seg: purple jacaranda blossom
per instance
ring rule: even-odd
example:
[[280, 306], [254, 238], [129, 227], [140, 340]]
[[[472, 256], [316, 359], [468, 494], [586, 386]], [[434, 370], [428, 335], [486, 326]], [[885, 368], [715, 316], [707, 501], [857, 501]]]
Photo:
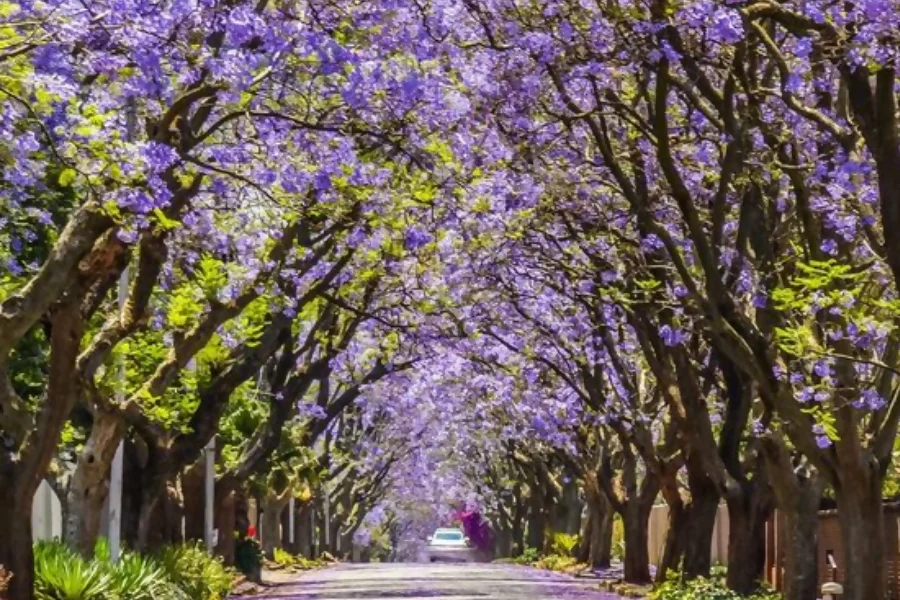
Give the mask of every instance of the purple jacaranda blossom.
[[797, 394], [797, 401], [804, 403], [810, 402], [813, 398], [815, 394], [814, 388], [807, 386], [801, 390]]
[[10, 258], [5, 261], [5, 266], [7, 271], [13, 275], [17, 276], [22, 274], [23, 270], [21, 266], [18, 261], [13, 258]]
[[785, 374], [784, 370], [781, 366], [776, 364], [772, 368], [772, 373], [776, 380], [783, 381], [785, 378]]
[[825, 240], [821, 243], [820, 249], [825, 253], [832, 256], [836, 255], [838, 251], [838, 246], [835, 240], [829, 238]]
[[824, 449], [828, 448], [832, 445], [832, 441], [827, 434], [823, 426], [817, 424], [813, 426], [812, 431], [814, 434], [816, 443], [819, 448]]
[[887, 401], [875, 390], [865, 390], [860, 395], [852, 404], [854, 408], [861, 410], [879, 411], [887, 405]]
[[712, 32], [719, 41], [728, 44], [733, 44], [739, 41], [743, 37], [744, 33], [740, 13], [736, 10], [723, 9], [716, 10], [712, 17]]
[[136, 242], [139, 236], [138, 232], [133, 229], [124, 228], [117, 231], [117, 237], [123, 242], [127, 244], [132, 244]]
[[831, 376], [832, 370], [830, 366], [825, 360], [819, 360], [814, 363], [813, 371], [817, 376], [823, 378]]
[[660, 250], [664, 247], [662, 240], [658, 236], [654, 234], [650, 234], [642, 239], [641, 245], [645, 252], [649, 252], [651, 253], [656, 252]]
[[679, 345], [685, 341], [686, 337], [681, 329], [674, 328], [668, 325], [664, 325], [659, 328], [659, 334], [665, 345], [671, 347]]
[[171, 146], [153, 141], [149, 141], [141, 149], [141, 155], [148, 169], [152, 173], [161, 173], [170, 167], [177, 161], [178, 157], [176, 152]]
[[431, 242], [433, 238], [428, 232], [416, 227], [411, 227], [407, 229], [405, 236], [404, 243], [405, 248], [409, 251], [415, 251]]

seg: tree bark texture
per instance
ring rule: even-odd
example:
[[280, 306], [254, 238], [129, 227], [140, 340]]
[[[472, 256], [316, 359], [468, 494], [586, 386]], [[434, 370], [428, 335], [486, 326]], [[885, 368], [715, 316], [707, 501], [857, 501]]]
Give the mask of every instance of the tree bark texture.
[[108, 498], [110, 470], [116, 450], [124, 434], [124, 423], [114, 415], [98, 411], [94, 417], [89, 437], [78, 457], [67, 495], [68, 510], [64, 524], [64, 538], [71, 547], [85, 557], [92, 556], [99, 534], [105, 503]]

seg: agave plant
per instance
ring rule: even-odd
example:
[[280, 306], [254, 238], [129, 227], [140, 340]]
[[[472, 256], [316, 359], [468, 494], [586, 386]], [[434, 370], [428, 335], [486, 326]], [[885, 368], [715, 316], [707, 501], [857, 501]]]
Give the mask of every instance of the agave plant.
[[124, 600], [190, 600], [167, 576], [162, 568], [153, 558], [134, 553], [128, 552], [123, 554], [112, 573], [114, 590], [117, 598]]
[[35, 545], [35, 599], [40, 600], [108, 600], [116, 596], [111, 575], [105, 565], [99, 562], [89, 562], [58, 542], [41, 542]]

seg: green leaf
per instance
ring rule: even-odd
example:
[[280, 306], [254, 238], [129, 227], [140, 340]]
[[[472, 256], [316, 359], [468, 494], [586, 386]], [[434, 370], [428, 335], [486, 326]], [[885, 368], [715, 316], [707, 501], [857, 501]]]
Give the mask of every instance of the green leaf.
[[153, 214], [159, 226], [162, 230], [169, 231], [176, 229], [180, 226], [180, 222], [169, 218], [158, 208], [153, 210]]
[[74, 182], [77, 177], [77, 173], [74, 169], [70, 168], [65, 168], [60, 174], [58, 178], [58, 182], [61, 187], [69, 187]]

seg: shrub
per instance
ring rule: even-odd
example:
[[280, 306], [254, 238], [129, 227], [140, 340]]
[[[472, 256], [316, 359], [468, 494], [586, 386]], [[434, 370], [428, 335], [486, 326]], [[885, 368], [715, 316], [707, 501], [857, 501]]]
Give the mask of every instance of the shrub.
[[115, 565], [112, 574], [113, 586], [117, 597], [123, 600], [189, 600], [189, 598], [171, 579], [167, 577], [159, 563], [152, 558], [128, 552], [123, 554], [119, 562]]
[[114, 596], [115, 592], [113, 580], [106, 565], [98, 561], [87, 561], [59, 542], [38, 542], [34, 547], [35, 570], [35, 591], [34, 595], [37, 600], [108, 600]]
[[576, 569], [579, 566], [576, 558], [569, 556], [556, 554], [552, 554], [539, 559], [535, 565], [539, 568], [561, 572], [569, 572]]
[[225, 567], [221, 559], [211, 555], [198, 543], [166, 547], [160, 555], [160, 562], [165, 575], [173, 582], [192, 600], [224, 600], [229, 594], [233, 581], [233, 572]]
[[537, 548], [526, 547], [522, 553], [522, 554], [514, 558], [515, 564], [530, 565], [536, 562], [540, 558], [540, 554]]
[[579, 536], [562, 533], [554, 533], [551, 540], [551, 553], [562, 556], [572, 556], [574, 551], [578, 547], [579, 541]]
[[326, 561], [319, 559], [309, 559], [301, 555], [295, 555], [283, 549], [277, 548], [274, 551], [274, 562], [283, 567], [288, 567], [301, 570], [307, 570], [320, 567], [325, 566]]
[[263, 553], [259, 542], [250, 537], [243, 537], [239, 536], [235, 542], [235, 564], [239, 571], [252, 579], [258, 578], [262, 567], [263, 557]]
[[166, 549], [158, 560], [132, 552], [124, 552], [117, 563], [111, 563], [107, 542], [101, 539], [96, 545], [93, 559], [87, 560], [60, 542], [38, 542], [35, 546], [35, 599], [40, 600], [224, 600], [230, 591], [233, 579], [231, 572], [222, 565], [221, 561], [211, 556], [199, 546], [179, 546]]
[[296, 564], [296, 557], [288, 552], [280, 548], [275, 548], [273, 558], [274, 558], [274, 562], [281, 566], [288, 567], [292, 566]]
[[721, 571], [715, 571], [710, 578], [699, 578], [683, 581], [679, 573], [671, 573], [666, 581], [651, 592], [648, 600], [780, 600], [781, 596], [773, 592], [764, 589], [751, 596], [742, 596], [727, 588]]

